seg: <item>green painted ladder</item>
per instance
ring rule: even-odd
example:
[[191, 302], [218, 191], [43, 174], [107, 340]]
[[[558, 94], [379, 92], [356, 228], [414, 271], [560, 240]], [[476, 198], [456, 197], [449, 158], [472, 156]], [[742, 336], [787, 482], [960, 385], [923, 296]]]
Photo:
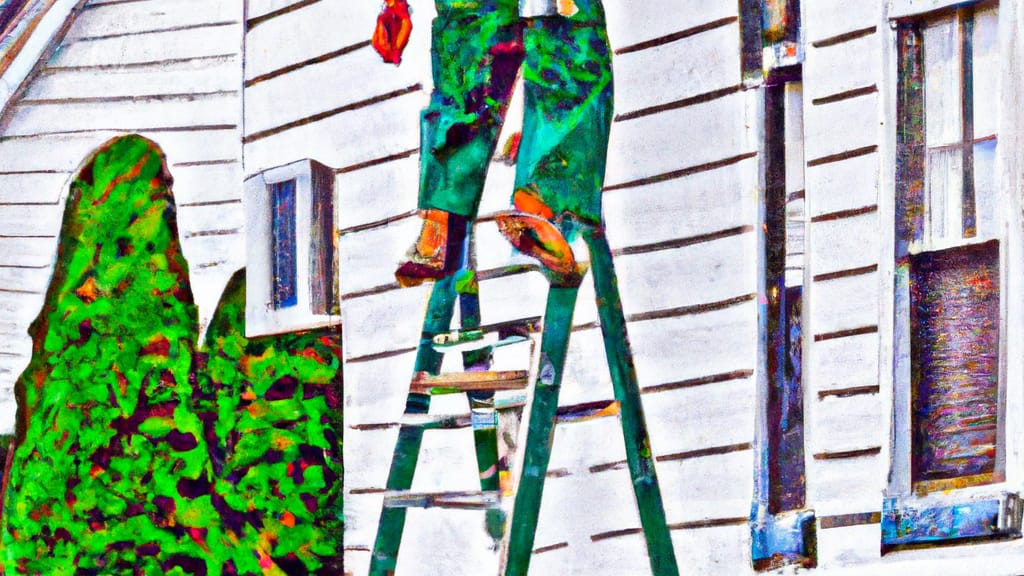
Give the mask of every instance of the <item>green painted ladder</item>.
[[[438, 507], [487, 509], [487, 527], [493, 539], [507, 538], [507, 555], [503, 560], [504, 576], [525, 576], [528, 572], [558, 411], [559, 394], [579, 285], [552, 285], [548, 294], [541, 338], [541, 359], [537, 370], [521, 473], [515, 495], [511, 524], [507, 536], [497, 473], [497, 434], [493, 390], [512, 389], [523, 383], [520, 373], [482, 372], [472, 378], [455, 375], [439, 375], [443, 354], [434, 348], [434, 337], [450, 333], [455, 303], [459, 300], [462, 331], [480, 328], [479, 299], [472, 281], [469, 289], [456, 290], [456, 280], [453, 275], [434, 283], [415, 360], [414, 375], [387, 482], [387, 491], [371, 560], [370, 576], [393, 576], [408, 507]], [[581, 225], [579, 229], [590, 253], [599, 315], [609, 368], [624, 434], [627, 458], [653, 576], [678, 576], [679, 572], [666, 520], [625, 324], [610, 247], [601, 228]], [[471, 406], [482, 491], [417, 495], [410, 490], [425, 428], [443, 426], [428, 416], [431, 394], [466, 391]], [[489, 367], [491, 348], [463, 352], [463, 366], [469, 370], [485, 370]], [[536, 330], [536, 319], [485, 327], [485, 331]]]

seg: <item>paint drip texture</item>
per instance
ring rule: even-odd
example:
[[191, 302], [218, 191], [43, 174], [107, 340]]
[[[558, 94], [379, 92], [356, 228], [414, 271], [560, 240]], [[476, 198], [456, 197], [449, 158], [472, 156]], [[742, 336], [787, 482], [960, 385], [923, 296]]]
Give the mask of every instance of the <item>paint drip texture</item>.
[[17, 438], [3, 502], [2, 561], [6, 574], [72, 574], [263, 575], [336, 574], [341, 572], [341, 358], [339, 329], [252, 339], [244, 338], [245, 283], [243, 270], [230, 279], [201, 348], [197, 347], [199, 328], [187, 264], [180, 247], [170, 182], [161, 154], [146, 140], [132, 135], [112, 142], [79, 174], [68, 197], [54, 274], [42, 310], [30, 329], [34, 354], [16, 386], [19, 402]]

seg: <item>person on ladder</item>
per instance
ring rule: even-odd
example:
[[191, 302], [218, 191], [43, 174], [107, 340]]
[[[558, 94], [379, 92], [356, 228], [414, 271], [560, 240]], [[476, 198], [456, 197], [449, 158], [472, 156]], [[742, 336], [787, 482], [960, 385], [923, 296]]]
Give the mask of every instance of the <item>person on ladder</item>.
[[[421, 233], [394, 274], [401, 286], [413, 286], [450, 275], [459, 268], [462, 239], [477, 214], [488, 165], [493, 155], [516, 77], [521, 67], [525, 90], [524, 125], [519, 149], [512, 211], [498, 215], [499, 229], [518, 250], [539, 260], [556, 283], [577, 281], [577, 264], [567, 241], [580, 225], [601, 228], [601, 196], [613, 106], [611, 55], [601, 0], [435, 0], [437, 15], [432, 27], [433, 93], [422, 115], [419, 208], [422, 221]], [[385, 61], [398, 64], [412, 28], [407, 0], [386, 0], [372, 42]]]

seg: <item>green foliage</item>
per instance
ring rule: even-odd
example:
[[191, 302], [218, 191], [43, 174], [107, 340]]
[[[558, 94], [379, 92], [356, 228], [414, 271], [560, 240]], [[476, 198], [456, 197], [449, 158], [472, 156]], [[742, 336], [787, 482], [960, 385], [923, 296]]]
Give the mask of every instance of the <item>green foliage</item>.
[[225, 291], [202, 350], [197, 350], [198, 326], [186, 263], [180, 249], [174, 208], [161, 155], [140, 136], [117, 139], [97, 155], [73, 185], [66, 207], [58, 261], [43, 308], [30, 330], [35, 345], [32, 360], [15, 387], [19, 398], [18, 439], [4, 504], [2, 561], [9, 574], [333, 574], [340, 571], [340, 335], [336, 329], [250, 340], [244, 337], [244, 273], [238, 272]]

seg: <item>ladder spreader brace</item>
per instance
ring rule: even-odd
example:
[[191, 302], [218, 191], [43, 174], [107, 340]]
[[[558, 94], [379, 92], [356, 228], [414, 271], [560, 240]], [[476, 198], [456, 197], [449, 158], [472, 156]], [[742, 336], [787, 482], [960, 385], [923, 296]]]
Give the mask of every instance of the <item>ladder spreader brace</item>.
[[[440, 375], [444, 352], [435, 349], [435, 341], [453, 340], [451, 326], [456, 298], [460, 305], [461, 331], [499, 332], [498, 344], [508, 340], [509, 329], [518, 334], [538, 329], [536, 319], [480, 328], [479, 296], [473, 281], [469, 289], [456, 290], [455, 274], [436, 282], [431, 293], [414, 366], [414, 374], [387, 482], [386, 493], [370, 565], [371, 576], [394, 576], [407, 507], [439, 507], [487, 510], [487, 529], [493, 538], [504, 540], [502, 565], [505, 576], [526, 576], [533, 551], [535, 534], [558, 413], [558, 400], [580, 281], [567, 286], [553, 281], [548, 293], [541, 337], [541, 355], [536, 375], [520, 477], [515, 495], [510, 529], [506, 532], [498, 470], [509, 464], [498, 462], [498, 434], [494, 409], [494, 390], [524, 388], [528, 383], [527, 372], [490, 372], [491, 346], [473, 350], [453, 345], [452, 351], [462, 351], [465, 373]], [[577, 226], [589, 251], [604, 345], [622, 426], [629, 469], [653, 575], [678, 576], [678, 569], [666, 520], [620, 300], [610, 247], [601, 228], [585, 224]], [[452, 418], [430, 418], [429, 413], [431, 394], [465, 392], [470, 400], [481, 492], [409, 493], [425, 429], [462, 426]], [[468, 250], [468, 236], [462, 250]]]

